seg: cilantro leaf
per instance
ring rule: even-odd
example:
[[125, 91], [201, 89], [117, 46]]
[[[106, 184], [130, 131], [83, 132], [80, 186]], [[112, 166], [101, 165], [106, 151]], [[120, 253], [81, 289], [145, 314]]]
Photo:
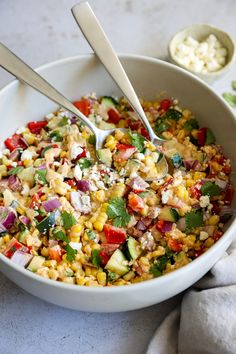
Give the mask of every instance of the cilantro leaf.
[[158, 119], [155, 124], [155, 128], [154, 128], [156, 133], [159, 135], [166, 131], [170, 128], [170, 125], [168, 123], [164, 122], [160, 119]]
[[236, 108], [236, 95], [231, 93], [223, 93], [223, 96], [225, 100], [229, 103], [231, 107]]
[[198, 227], [202, 226], [204, 224], [203, 221], [203, 212], [201, 211], [192, 211], [188, 213], [187, 213], [185, 217], [186, 225], [186, 230], [189, 231], [190, 231], [195, 228]]
[[125, 201], [122, 197], [118, 197], [116, 198], [111, 198], [106, 212], [107, 212], [108, 218], [113, 219], [113, 225], [117, 227], [125, 226], [129, 223], [130, 219], [130, 215], [127, 213]]
[[35, 175], [35, 181], [41, 184], [46, 184], [48, 183], [46, 177], [47, 171], [46, 169], [44, 170], [36, 170]]
[[67, 253], [67, 257], [66, 257], [69, 262], [75, 261], [74, 260], [77, 253], [77, 250], [73, 249], [68, 243], [65, 247], [65, 249]]
[[91, 259], [93, 264], [94, 265], [98, 268], [101, 262], [100, 253], [100, 251], [95, 249], [93, 250], [92, 251]]
[[8, 171], [8, 175], [15, 175], [22, 171], [24, 168], [22, 166], [18, 166], [14, 168], [12, 168], [12, 169]]
[[198, 129], [199, 127], [198, 123], [196, 119], [192, 119], [188, 120], [184, 125], [184, 128], [189, 132], [194, 129]]
[[69, 229], [70, 228], [77, 223], [76, 219], [75, 218], [72, 214], [67, 212], [68, 211], [65, 211], [61, 213], [63, 227], [66, 229]]
[[232, 81], [232, 89], [235, 90], [236, 90], [236, 81], [234, 81], [236, 80]]
[[172, 109], [172, 108], [168, 110], [163, 117], [165, 119], [169, 119], [178, 121], [182, 116], [182, 113], [179, 111], [175, 109]]
[[207, 127], [206, 133], [206, 137], [205, 144], [207, 145], [214, 144], [216, 140], [216, 139], [212, 131], [208, 128]]
[[49, 136], [53, 142], [59, 142], [63, 141], [63, 137], [61, 135], [60, 131], [59, 131], [55, 130], [57, 131], [53, 131]]
[[80, 158], [78, 162], [79, 165], [81, 169], [82, 170], [90, 167], [92, 164], [87, 158]]
[[155, 277], [156, 277], [160, 276], [165, 269], [168, 262], [168, 257], [165, 255], [159, 258], [159, 259], [155, 261], [155, 263], [151, 266], [150, 271], [154, 276]]
[[69, 243], [69, 240], [65, 233], [61, 230], [55, 229], [53, 231], [53, 236], [54, 238], [64, 242]]
[[136, 147], [140, 152], [143, 152], [145, 145], [144, 147], [145, 138], [141, 135], [135, 132], [132, 132], [130, 129], [129, 134], [129, 135], [131, 139], [131, 145]]
[[202, 195], [208, 195], [210, 197], [216, 196], [220, 194], [220, 190], [221, 191], [219, 186], [214, 182], [209, 181], [207, 182], [203, 185], [202, 184], [201, 191]]

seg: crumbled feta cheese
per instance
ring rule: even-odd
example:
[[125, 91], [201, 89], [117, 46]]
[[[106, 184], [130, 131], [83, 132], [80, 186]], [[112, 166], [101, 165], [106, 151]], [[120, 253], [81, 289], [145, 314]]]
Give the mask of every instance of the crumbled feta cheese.
[[83, 151], [82, 147], [79, 145], [81, 144], [75, 143], [71, 146], [70, 153], [70, 157], [72, 160], [77, 158], [76, 157], [82, 153]]
[[25, 150], [24, 150], [21, 156], [21, 161], [30, 160], [34, 157], [32, 156], [34, 156], [37, 154], [33, 151], [31, 151], [27, 149]]
[[179, 63], [191, 70], [204, 73], [216, 71], [220, 69], [225, 65], [226, 61], [227, 53], [227, 49], [223, 47], [220, 41], [215, 36], [211, 34], [204, 41], [200, 42], [189, 36], [182, 42], [177, 45], [175, 53], [176, 58]]
[[10, 150], [8, 149], [3, 149], [2, 153], [5, 155], [6, 155], [10, 154]]
[[145, 250], [146, 249], [150, 250], [150, 252], [153, 248], [154, 244], [154, 239], [150, 231], [148, 231], [144, 233], [142, 237], [139, 238], [139, 240], [141, 245], [141, 249]]
[[71, 192], [70, 195], [71, 203], [75, 209], [76, 210], [81, 212], [82, 213], [88, 213], [91, 211], [91, 207], [90, 198], [88, 195], [81, 195], [81, 193], [79, 192]]
[[145, 155], [142, 153], [137, 153], [133, 156], [140, 161], [144, 161], [145, 159]]
[[0, 151], [0, 158], [2, 158], [3, 154], [2, 155], [2, 151]]
[[50, 120], [54, 117], [54, 113], [50, 113], [45, 116], [46, 120]]
[[201, 241], [205, 240], [209, 237], [208, 233], [204, 231], [200, 231], [200, 236], [199, 237]]
[[165, 190], [167, 191], [162, 191], [162, 203], [165, 204], [168, 202], [169, 198], [171, 198], [173, 194], [172, 190]]
[[96, 184], [98, 188], [99, 189], [103, 189], [103, 190], [107, 188], [105, 186], [103, 182], [104, 181], [97, 181]]
[[80, 164], [77, 164], [74, 169], [74, 178], [77, 180], [81, 180], [82, 178], [82, 171], [79, 165]]
[[69, 242], [70, 247], [78, 251], [79, 249], [80, 251], [82, 247], [82, 243], [76, 242]]
[[13, 162], [10, 164], [14, 167], [18, 166], [17, 165], [17, 162]]
[[204, 208], [209, 206], [210, 204], [210, 200], [209, 196], [205, 195], [207, 196], [201, 196], [199, 200], [200, 202], [200, 207]]
[[23, 186], [21, 193], [23, 196], [28, 196], [30, 192], [30, 189], [28, 183], [24, 183]]

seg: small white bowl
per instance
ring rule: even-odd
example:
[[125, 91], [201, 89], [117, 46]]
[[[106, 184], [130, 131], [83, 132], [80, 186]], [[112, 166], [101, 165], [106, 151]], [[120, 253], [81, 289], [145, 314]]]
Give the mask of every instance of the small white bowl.
[[[211, 83], [225, 74], [229, 69], [232, 65], [236, 57], [235, 43], [231, 36], [225, 32], [211, 25], [205, 24], [195, 24], [190, 26], [183, 29], [175, 34], [170, 41], [168, 48], [169, 56], [171, 62], [191, 72], [207, 82]], [[212, 72], [206, 73], [196, 72], [187, 68], [187, 67], [180, 63], [175, 53], [176, 51], [176, 47], [181, 43], [189, 36], [190, 36], [200, 42], [207, 38], [211, 34], [215, 35], [220, 42], [221, 42], [222, 46], [226, 48], [228, 53], [227, 57], [226, 62], [222, 69]]]

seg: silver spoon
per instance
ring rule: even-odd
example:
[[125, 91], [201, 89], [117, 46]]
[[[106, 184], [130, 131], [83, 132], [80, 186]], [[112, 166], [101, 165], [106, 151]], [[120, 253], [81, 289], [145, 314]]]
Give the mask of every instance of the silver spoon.
[[[129, 102], [147, 130], [151, 141], [156, 146], [160, 145], [163, 141], [163, 139], [159, 138], [154, 132], [144, 112], [139, 100], [119, 59], [98, 20], [91, 8], [88, 2], [81, 2], [73, 7], [71, 11], [83, 34], [107, 71], [121, 90]], [[163, 157], [158, 164], [158, 169], [160, 172], [160, 178], [164, 177], [168, 172], [168, 165], [163, 155]]]
[[[10, 73], [20, 80], [24, 82], [64, 108], [69, 111], [77, 117], [94, 133], [96, 140], [96, 151], [102, 148], [108, 135], [113, 134], [116, 129], [108, 130], [102, 130], [98, 128], [84, 115], [65, 97], [35, 71], [0, 42], [0, 66], [5, 69]], [[99, 159], [99, 156], [96, 157]]]

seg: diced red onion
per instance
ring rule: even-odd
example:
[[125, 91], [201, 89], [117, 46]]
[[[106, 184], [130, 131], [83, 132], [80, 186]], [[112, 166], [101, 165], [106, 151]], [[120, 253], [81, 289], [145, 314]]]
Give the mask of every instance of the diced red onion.
[[22, 214], [19, 218], [19, 219], [24, 225], [28, 225], [30, 223], [30, 219], [27, 217], [23, 215]]
[[18, 264], [18, 265], [23, 267], [27, 266], [33, 257], [31, 254], [20, 251], [22, 250], [17, 250], [13, 255], [11, 258], [11, 261], [12, 259], [13, 263]]
[[142, 221], [138, 221], [137, 225], [136, 223], [136, 228], [140, 231], [146, 231], [147, 227], [145, 225]]
[[186, 221], [184, 217], [182, 218], [180, 218], [177, 222], [177, 226], [180, 231], [184, 231], [186, 228]]
[[85, 180], [80, 180], [78, 181], [77, 182], [77, 186], [78, 190], [83, 191], [81, 192], [86, 192], [90, 190], [90, 186], [89, 181]]
[[144, 224], [146, 227], [150, 226], [153, 220], [153, 219], [149, 217], [146, 217], [141, 220]]
[[9, 158], [11, 161], [15, 161], [19, 156], [19, 151], [20, 150], [16, 149], [14, 150], [13, 150], [9, 156]]
[[185, 160], [184, 162], [184, 166], [187, 170], [191, 170], [191, 169], [196, 171], [200, 169], [201, 169], [201, 165], [199, 161], [197, 160]]
[[0, 224], [6, 228], [7, 230], [11, 228], [13, 225], [15, 221], [16, 217], [16, 211], [15, 213], [14, 209], [0, 206]]
[[73, 116], [73, 117], [70, 118], [70, 120], [71, 124], [75, 124], [79, 121], [78, 120], [77, 118]]
[[43, 208], [48, 212], [52, 211], [60, 207], [61, 205], [60, 201], [56, 198], [55, 198], [42, 202], [42, 204]]
[[11, 175], [8, 179], [8, 184], [12, 191], [16, 191], [20, 190], [22, 186], [20, 181], [19, 178], [15, 175]]
[[149, 186], [149, 184], [139, 176], [132, 178], [128, 185], [134, 190], [136, 190], [140, 192], [145, 191]]
[[39, 166], [36, 168], [39, 170], [45, 170], [46, 168], [46, 164], [43, 164]]
[[170, 232], [172, 230], [173, 226], [173, 222], [168, 221], [164, 221], [163, 225], [161, 229], [162, 232]]

